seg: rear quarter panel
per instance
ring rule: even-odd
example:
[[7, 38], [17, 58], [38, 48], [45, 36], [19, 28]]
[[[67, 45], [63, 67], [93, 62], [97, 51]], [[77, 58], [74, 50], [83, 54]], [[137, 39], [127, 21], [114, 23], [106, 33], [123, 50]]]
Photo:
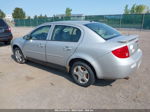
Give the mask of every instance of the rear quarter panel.
[[94, 68], [96, 72], [98, 78], [102, 78], [104, 77], [103, 72], [104, 66], [103, 68], [103, 63], [100, 62], [101, 59], [106, 59], [102, 61], [108, 64], [108, 62], [107, 58], [102, 58], [107, 56], [107, 54], [111, 53], [111, 51], [122, 46], [126, 45], [127, 44], [113, 42], [111, 41], [107, 41], [102, 38], [98, 35], [92, 31], [88, 29], [85, 28], [85, 33], [84, 37], [82, 41], [79, 45], [76, 51], [69, 59], [67, 63], [68, 66], [70, 61], [71, 60], [77, 58], [78, 58], [88, 61]]

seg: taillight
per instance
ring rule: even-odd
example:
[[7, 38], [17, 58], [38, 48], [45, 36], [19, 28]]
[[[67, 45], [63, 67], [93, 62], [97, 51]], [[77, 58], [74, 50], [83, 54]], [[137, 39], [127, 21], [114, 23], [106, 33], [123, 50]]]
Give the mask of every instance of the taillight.
[[11, 32], [11, 28], [9, 26], [8, 29], [6, 29], [7, 32]]
[[11, 28], [9, 26], [8, 31], [11, 32]]
[[121, 58], [128, 58], [130, 56], [128, 46], [123, 46], [125, 47], [122, 47], [112, 51], [112, 52], [116, 57]]

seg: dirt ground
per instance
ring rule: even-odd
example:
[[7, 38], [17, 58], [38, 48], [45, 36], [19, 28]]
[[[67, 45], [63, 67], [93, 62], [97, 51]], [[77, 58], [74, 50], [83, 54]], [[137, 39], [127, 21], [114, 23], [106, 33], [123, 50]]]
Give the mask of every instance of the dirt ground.
[[[121, 79], [114, 81], [97, 80], [95, 84], [87, 88], [81, 87], [73, 83], [72, 78], [67, 73], [38, 64], [31, 62], [26, 63], [28, 64], [19, 64], [14, 61], [10, 47], [11, 46], [6, 46], [0, 43], [0, 109], [43, 109], [86, 109], [123, 109], [121, 108], [128, 109], [150, 109], [150, 49], [150, 31], [125, 30], [120, 30], [125, 34], [138, 34], [140, 37], [140, 46], [143, 51], [143, 61], [140, 68], [136, 72], [131, 75], [129, 80]], [[12, 31], [15, 38], [22, 36], [28, 32], [32, 30], [32, 28], [12, 28]]]

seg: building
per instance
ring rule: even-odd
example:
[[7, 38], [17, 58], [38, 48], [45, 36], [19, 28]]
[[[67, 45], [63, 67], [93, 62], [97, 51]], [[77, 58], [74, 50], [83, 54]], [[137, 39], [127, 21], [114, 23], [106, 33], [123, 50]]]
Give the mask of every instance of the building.
[[[72, 14], [71, 16], [71, 20], [84, 20], [85, 18], [86, 17], [82, 14]], [[59, 15], [54, 15], [54, 17], [59, 17], [57, 18], [61, 19], [65, 17], [67, 16], [64, 14], [57, 14]]]
[[5, 19], [9, 21], [13, 21], [13, 18], [11, 14], [7, 14], [5, 18]]

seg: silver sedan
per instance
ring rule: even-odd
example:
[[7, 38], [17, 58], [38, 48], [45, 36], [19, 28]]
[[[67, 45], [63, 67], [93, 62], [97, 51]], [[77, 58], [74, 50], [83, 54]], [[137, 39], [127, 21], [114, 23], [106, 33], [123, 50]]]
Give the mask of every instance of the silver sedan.
[[41, 25], [37, 27], [31, 32], [23, 37], [14, 39], [11, 43], [12, 48], [15, 58], [18, 63], [24, 63], [28, 60], [32, 60], [37, 62], [41, 62], [45, 64], [49, 65], [53, 67], [65, 68], [72, 76], [74, 80], [78, 85], [86, 87], [89, 86], [95, 82], [96, 78], [101, 79], [114, 79], [125, 78], [139, 67], [141, 62], [142, 52], [139, 48], [139, 41], [138, 36], [134, 35], [127, 36], [123, 35], [113, 28], [105, 24], [96, 22], [82, 21], [63, 21], [59, 22], [55, 22], [47, 23]]

